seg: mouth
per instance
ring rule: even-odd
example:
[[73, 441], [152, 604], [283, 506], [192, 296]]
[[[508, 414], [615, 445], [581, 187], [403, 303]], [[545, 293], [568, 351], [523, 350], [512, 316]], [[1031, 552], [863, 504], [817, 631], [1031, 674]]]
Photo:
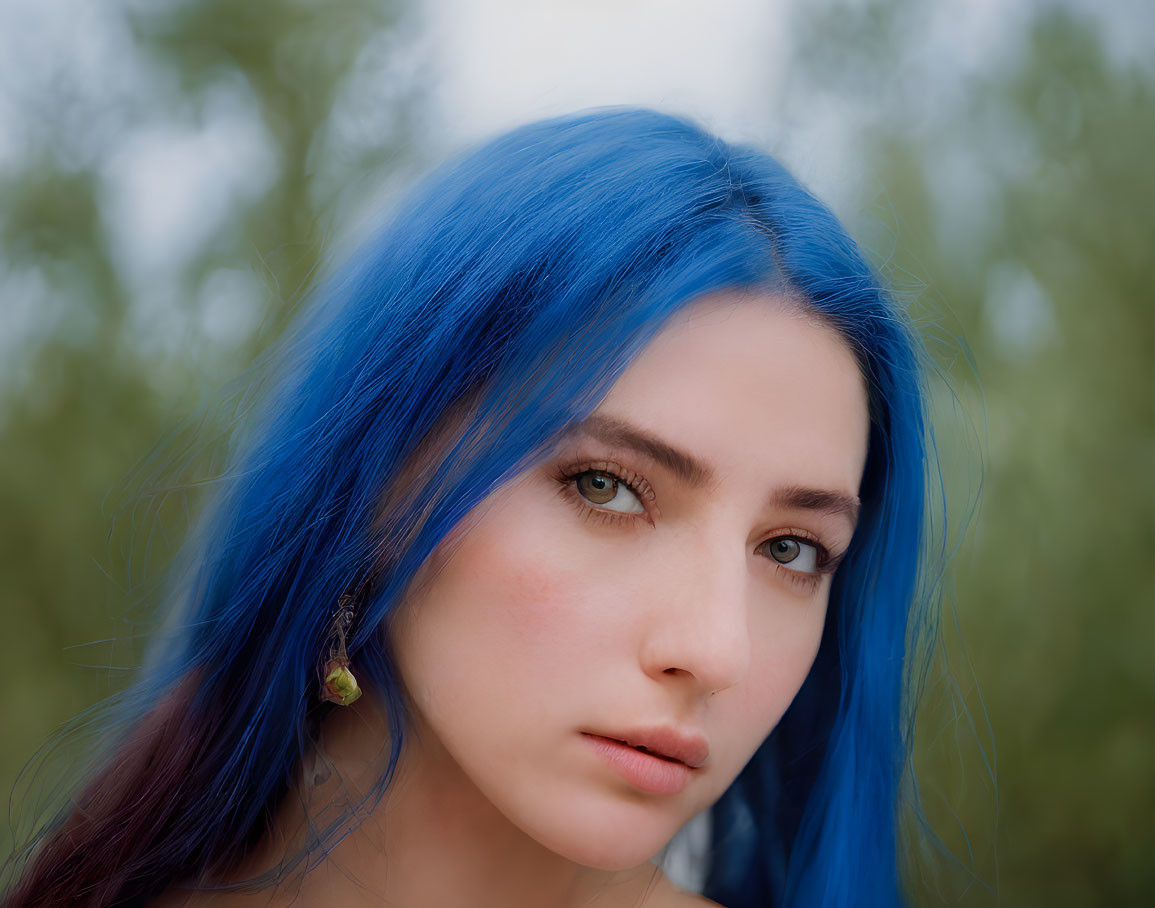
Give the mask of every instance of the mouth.
[[636, 789], [650, 794], [669, 796], [679, 794], [690, 784], [697, 770], [680, 759], [655, 751], [649, 746], [632, 744], [619, 738], [587, 733], [581, 735], [601, 759], [626, 782]]
[[631, 728], [615, 728], [611, 730], [597, 731], [587, 730], [586, 733], [629, 748], [635, 751], [670, 762], [679, 763], [693, 769], [701, 768], [707, 761], [709, 753], [709, 745], [705, 736], [697, 730], [676, 727], [672, 725], [651, 726]]
[[596, 737], [605, 737], [605, 739], [631, 748], [642, 753], [670, 762], [686, 765], [683, 761], [671, 756], [649, 749], [643, 745], [633, 745], [626, 741], [618, 739], [601, 736]]

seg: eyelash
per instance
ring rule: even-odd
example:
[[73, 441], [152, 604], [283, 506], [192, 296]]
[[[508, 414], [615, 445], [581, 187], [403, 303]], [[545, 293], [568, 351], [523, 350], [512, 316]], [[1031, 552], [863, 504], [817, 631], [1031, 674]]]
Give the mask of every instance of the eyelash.
[[[558, 477], [563, 497], [579, 506], [582, 517], [602, 523], [617, 525], [634, 525], [635, 520], [645, 518], [653, 525], [651, 510], [660, 514], [656, 504], [656, 496], [648, 482], [643, 477], [610, 461], [590, 461], [566, 468], [560, 468]], [[575, 480], [587, 473], [596, 473], [610, 476], [626, 486], [643, 504], [645, 514], [631, 514], [600, 507], [588, 501], [577, 492]]]
[[[583, 461], [567, 467], [558, 466], [556, 478], [559, 484], [559, 492], [564, 499], [575, 505], [583, 518], [604, 524], [636, 526], [635, 520], [644, 518], [653, 525], [651, 510], [660, 514], [653, 489], [645, 478], [610, 461]], [[824, 576], [834, 573], [842, 559], [844, 553], [834, 556], [809, 532], [796, 528], [789, 528], [765, 539], [757, 548], [779, 539], [792, 539], [814, 546], [817, 550], [817, 570], [812, 573], [794, 570], [770, 557], [766, 557], [776, 574], [800, 590], [811, 592], [816, 589]], [[625, 485], [642, 503], [645, 510], [644, 514], [633, 514], [602, 508], [588, 501], [576, 490], [576, 479], [589, 472], [607, 475]]]

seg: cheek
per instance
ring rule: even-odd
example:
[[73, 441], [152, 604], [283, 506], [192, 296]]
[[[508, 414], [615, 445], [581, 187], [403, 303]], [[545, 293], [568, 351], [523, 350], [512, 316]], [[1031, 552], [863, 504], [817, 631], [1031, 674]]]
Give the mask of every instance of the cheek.
[[602, 619], [611, 577], [604, 588], [590, 565], [599, 563], [581, 548], [565, 511], [544, 490], [535, 488], [513, 493], [484, 512], [461, 537], [456, 548], [399, 619], [393, 639], [398, 665], [412, 692], [421, 684], [421, 694], [431, 706], [450, 698], [455, 702], [512, 697], [536, 699], [535, 692], [544, 700], [553, 680], [572, 679], [574, 670], [588, 664], [590, 652], [602, 651], [614, 634]]
[[570, 539], [547, 509], [541, 507], [512, 509], [499, 524], [476, 533], [462, 553], [457, 573], [475, 593], [476, 612], [486, 622], [489, 634], [521, 653], [559, 653], [578, 630], [590, 631], [588, 616], [588, 577], [583, 570], [580, 553], [561, 541]]
[[820, 645], [826, 616], [826, 595], [822, 595], [809, 602], [791, 601], [780, 603], [777, 609], [762, 612], [751, 623], [752, 652], [748, 682], [743, 686], [741, 706], [748, 727], [760, 729], [768, 735], [788, 707], [809, 673]]
[[476, 583], [485, 601], [496, 614], [491, 615], [493, 632], [517, 646], [551, 647], [564, 641], [579, 607], [575, 577], [572, 570], [562, 563], [559, 554], [532, 537], [508, 535], [484, 540], [473, 551], [466, 568]]

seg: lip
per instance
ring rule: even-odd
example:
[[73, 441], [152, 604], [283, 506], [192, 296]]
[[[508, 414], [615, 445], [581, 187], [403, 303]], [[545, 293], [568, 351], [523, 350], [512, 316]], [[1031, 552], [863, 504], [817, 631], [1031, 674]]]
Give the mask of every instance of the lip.
[[691, 768], [700, 768], [706, 761], [709, 754], [709, 747], [707, 739], [699, 733], [678, 730], [670, 726], [650, 727], [600, 731], [586, 733], [628, 745], [632, 748], [643, 747], [652, 754], [681, 762]]
[[[705, 763], [709, 755], [708, 739], [699, 733], [679, 730], [671, 726], [652, 726], [600, 731], [583, 731], [582, 736], [629, 784], [648, 793], [670, 795], [679, 793], [686, 788], [693, 776]], [[646, 753], [636, 748], [645, 748]]]
[[658, 795], [676, 795], [687, 787], [697, 769], [677, 759], [641, 751], [620, 739], [583, 732], [582, 737], [628, 783], [639, 790]]

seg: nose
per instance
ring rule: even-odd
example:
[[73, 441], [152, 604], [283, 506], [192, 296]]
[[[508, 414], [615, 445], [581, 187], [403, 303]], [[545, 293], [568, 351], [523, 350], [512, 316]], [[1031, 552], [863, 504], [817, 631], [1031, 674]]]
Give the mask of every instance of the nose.
[[666, 684], [672, 676], [681, 678], [704, 697], [737, 685], [746, 675], [750, 660], [750, 645], [746, 554], [741, 543], [725, 546], [704, 542], [700, 535], [683, 540], [682, 544], [662, 550], [662, 563], [653, 565], [654, 576], [659, 578], [641, 653], [641, 664], [646, 674]]

